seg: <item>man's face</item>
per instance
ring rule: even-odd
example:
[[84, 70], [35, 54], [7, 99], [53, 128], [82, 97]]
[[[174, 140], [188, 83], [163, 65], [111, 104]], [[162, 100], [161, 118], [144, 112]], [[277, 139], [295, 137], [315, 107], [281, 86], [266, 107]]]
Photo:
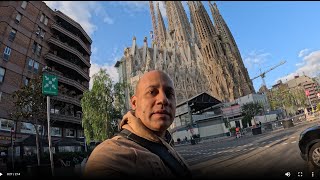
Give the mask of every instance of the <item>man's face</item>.
[[131, 102], [132, 107], [135, 111], [135, 116], [141, 119], [142, 123], [148, 128], [154, 131], [160, 132], [164, 132], [172, 123], [174, 119], [176, 107], [174, 86], [171, 79], [165, 74], [161, 72], [157, 71], [152, 71], [145, 74], [140, 80], [137, 86], [136, 90], [136, 94], [132, 97]]

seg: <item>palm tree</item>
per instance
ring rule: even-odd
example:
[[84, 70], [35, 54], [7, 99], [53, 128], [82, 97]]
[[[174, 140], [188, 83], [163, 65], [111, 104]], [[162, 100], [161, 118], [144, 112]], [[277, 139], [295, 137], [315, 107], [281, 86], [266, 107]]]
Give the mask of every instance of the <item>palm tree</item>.
[[257, 102], [252, 102], [245, 104], [241, 107], [243, 116], [244, 116], [242, 120], [243, 127], [247, 127], [248, 123], [250, 126], [251, 122], [251, 119], [256, 115], [262, 112], [263, 110], [263, 108], [261, 104]]

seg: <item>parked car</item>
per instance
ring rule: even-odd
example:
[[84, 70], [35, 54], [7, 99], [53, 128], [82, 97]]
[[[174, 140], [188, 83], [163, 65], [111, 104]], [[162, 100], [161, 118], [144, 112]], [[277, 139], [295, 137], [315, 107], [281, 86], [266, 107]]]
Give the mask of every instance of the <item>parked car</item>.
[[302, 132], [300, 133], [299, 142], [299, 146], [301, 153], [300, 153], [302, 158], [307, 161], [311, 161], [313, 165], [317, 168], [320, 168], [320, 125], [316, 125], [306, 129]]

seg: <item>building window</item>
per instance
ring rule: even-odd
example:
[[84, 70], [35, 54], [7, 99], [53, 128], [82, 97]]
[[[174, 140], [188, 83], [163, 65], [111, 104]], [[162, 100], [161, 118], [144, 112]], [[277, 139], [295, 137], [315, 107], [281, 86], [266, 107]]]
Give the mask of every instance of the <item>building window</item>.
[[18, 32], [14, 29], [12, 29], [9, 35], [9, 40], [12, 41], [13, 41], [16, 35], [16, 32]]
[[16, 23], [20, 23], [22, 15], [23, 14], [18, 13], [15, 20]]
[[44, 31], [46, 30], [41, 29], [40, 34], [40, 36], [43, 40], [46, 32]]
[[39, 57], [41, 54], [42, 46], [39, 44], [38, 43], [36, 49], [36, 53]]
[[29, 59], [28, 66], [28, 70], [31, 71], [33, 67], [34, 63], [34, 60], [30, 58]]
[[43, 22], [46, 26], [48, 22], [48, 17], [44, 14], [42, 13], [40, 18], [40, 22]]
[[22, 133], [35, 134], [35, 129], [33, 124], [29, 123], [22, 122], [21, 125], [20, 133], [21, 132]]
[[1, 130], [10, 131], [12, 127], [13, 129], [14, 127], [14, 121], [5, 119], [0, 119], [0, 128]]
[[28, 71], [32, 71], [33, 69], [34, 73], [38, 73], [39, 67], [39, 63], [34, 60], [30, 58], [29, 57], [28, 64]]
[[40, 22], [43, 22], [45, 16], [46, 15], [42, 14], [41, 13]]
[[49, 18], [45, 17], [44, 22], [45, 25], [47, 25], [48, 21], [48, 19]]
[[43, 39], [45, 35], [46, 31], [45, 33], [45, 29], [44, 31], [41, 27], [38, 26], [36, 33], [37, 36], [41, 35], [39, 36]]
[[66, 129], [66, 137], [75, 137], [75, 130], [73, 129]]
[[30, 78], [24, 77], [24, 84], [26, 87], [29, 83], [30, 82]]
[[36, 33], [37, 36], [40, 35], [41, 29], [38, 25], [38, 27]]
[[38, 73], [39, 65], [39, 63], [38, 62], [34, 62], [34, 73]]
[[3, 59], [7, 61], [8, 61], [11, 53], [11, 48], [7, 46], [6, 47], [4, 51]]
[[78, 130], [78, 135], [77, 133], [78, 138], [84, 138], [84, 131], [82, 130]]
[[4, 81], [5, 69], [1, 67], [0, 68], [0, 83], [2, 83]]
[[35, 53], [39, 56], [40, 56], [42, 48], [43, 47], [39, 44], [35, 42], [34, 41], [32, 48], [32, 52]]
[[[23, 133], [32, 134], [36, 134], [35, 126], [34, 125], [30, 123], [23, 122], [22, 121], [21, 126], [20, 132]], [[44, 133], [42, 125], [38, 125], [37, 124], [38, 128], [39, 135], [44, 135]]]
[[61, 137], [62, 135], [62, 133], [61, 128], [57, 127], [52, 127], [51, 130], [51, 135], [53, 136], [57, 136]]
[[21, 5], [21, 8], [25, 9], [27, 5], [27, 1], [23, 1]]

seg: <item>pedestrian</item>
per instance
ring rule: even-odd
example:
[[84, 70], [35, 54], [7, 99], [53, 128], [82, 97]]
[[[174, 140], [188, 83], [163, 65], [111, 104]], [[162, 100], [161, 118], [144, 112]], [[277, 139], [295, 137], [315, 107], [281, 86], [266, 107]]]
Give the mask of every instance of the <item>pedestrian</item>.
[[191, 177], [191, 172], [189, 167], [184, 160], [173, 147], [173, 140], [168, 130], [167, 130], [172, 123], [175, 117], [176, 102], [174, 86], [170, 77], [162, 71], [155, 70], [146, 73], [141, 77], [136, 86], [135, 92], [130, 101], [132, 109], [124, 115], [119, 125], [120, 133], [112, 138], [104, 141], [94, 149], [89, 158], [83, 174], [87, 177], [136, 177]]
[[238, 127], [236, 127], [236, 138], [240, 138], [240, 128]]

